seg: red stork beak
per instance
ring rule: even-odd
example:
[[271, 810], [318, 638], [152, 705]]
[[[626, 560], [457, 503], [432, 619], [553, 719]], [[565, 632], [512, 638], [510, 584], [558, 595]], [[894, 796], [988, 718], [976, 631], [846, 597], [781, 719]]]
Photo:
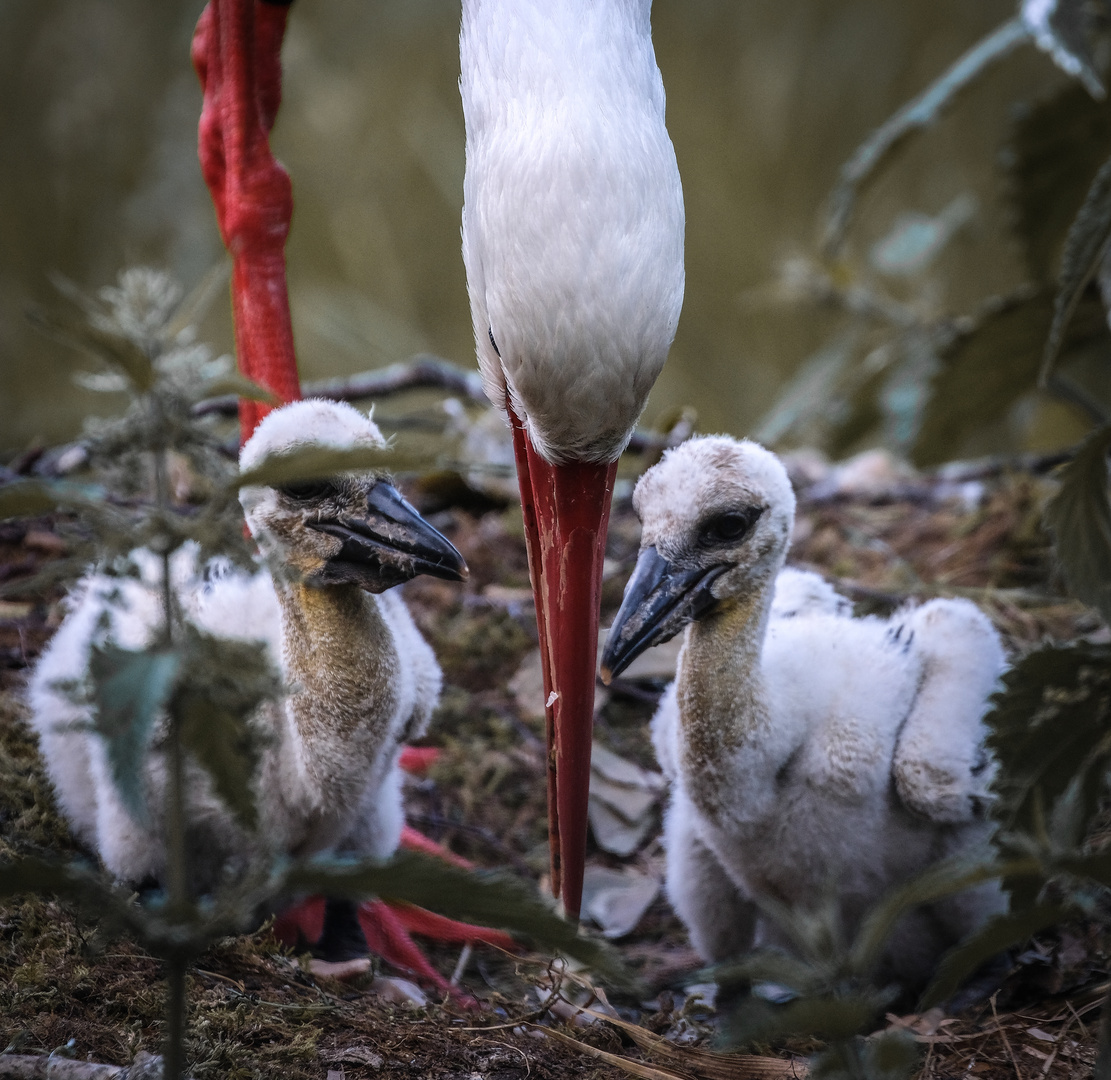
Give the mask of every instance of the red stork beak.
[[601, 582], [609, 515], [617, 464], [570, 463], [552, 466], [536, 452], [521, 421], [507, 401], [512, 430], [542, 659], [547, 729], [549, 833], [553, 895], [562, 896], [566, 916], [577, 919], [581, 904], [585, 855]]

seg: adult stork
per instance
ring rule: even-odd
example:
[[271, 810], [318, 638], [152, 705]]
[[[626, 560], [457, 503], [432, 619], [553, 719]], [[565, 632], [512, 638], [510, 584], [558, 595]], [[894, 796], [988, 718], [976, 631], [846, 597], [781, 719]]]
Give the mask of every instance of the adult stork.
[[541, 646], [547, 718], [552, 886], [570, 916], [578, 915], [582, 889], [601, 576], [615, 468], [666, 357], [678, 323], [684, 288], [684, 208], [676, 157], [665, 126], [665, 94], [651, 39], [649, 0], [463, 0], [460, 84], [466, 130], [463, 249], [479, 364], [490, 401], [504, 411], [512, 429]]
[[[281, 100], [281, 47], [291, 0], [209, 0], [196, 28], [191, 55], [205, 95], [199, 127], [199, 155], [204, 178], [212, 196], [223, 241], [233, 258], [232, 298], [237, 359], [241, 371], [285, 403], [301, 399], [290, 314], [284, 252], [292, 214], [292, 191], [289, 176], [270, 151], [269, 138]], [[370, 945], [389, 962], [440, 986], [447, 986], [409, 937], [409, 930], [450, 941], [491, 940], [490, 932], [407, 906], [398, 908], [376, 901], [362, 905], [359, 921]], [[323, 920], [323, 902], [318, 897], [279, 918], [279, 925], [291, 936], [301, 930], [312, 940], [335, 937]], [[271, 406], [241, 398], [239, 411], [242, 443], [246, 444]], [[465, 862], [406, 826], [401, 834], [402, 845], [437, 854], [458, 864]], [[401, 751], [401, 764], [421, 763], [421, 753]], [[503, 946], [511, 943], [504, 936], [498, 939]]]

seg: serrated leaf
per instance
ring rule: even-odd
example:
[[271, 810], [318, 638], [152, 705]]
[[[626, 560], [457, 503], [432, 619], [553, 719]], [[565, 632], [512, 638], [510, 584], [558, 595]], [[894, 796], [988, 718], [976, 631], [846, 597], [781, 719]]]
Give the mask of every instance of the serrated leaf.
[[873, 908], [864, 919], [850, 954], [851, 968], [857, 975], [871, 976], [882, 957], [883, 949], [891, 933], [902, 916], [914, 907], [940, 900], [992, 880], [1037, 874], [1040, 868], [1034, 860], [970, 863], [964, 859], [935, 864], [905, 884], [888, 892]]
[[189, 695], [181, 702], [179, 714], [182, 743], [212, 778], [217, 794], [247, 828], [254, 829], [257, 825], [257, 810], [253, 783], [259, 756], [257, 744], [246, 718], [214, 707], [198, 695]]
[[1071, 82], [1047, 98], [1017, 110], [1001, 160], [1007, 177], [1007, 197], [1012, 209], [1014, 229], [1023, 246], [1027, 265], [1034, 280], [1045, 283], [1054, 278], [1063, 242], [1097, 171], [1111, 153], [1111, 101], [1096, 101], [1079, 85]]
[[[1051, 646], [1029, 654], [1003, 675], [1003, 689], [992, 697], [992, 708], [985, 719], [989, 732], [987, 743], [999, 766], [992, 786], [997, 798], [992, 812], [1000, 824], [999, 844], [1017, 847], [1010, 833], [1033, 839], [1044, 829], [1043, 807], [1053, 808], [1080, 775], [1084, 782], [1072, 795], [1080, 804], [1072, 809], [1072, 816], [1089, 823], [1098, 806], [1104, 766], [1111, 755], [1111, 646], [1082, 643], [1064, 647]], [[1028, 884], [1005, 876], [1003, 886], [1011, 892], [1013, 909], [1030, 906], [1035, 900], [1039, 883], [1032, 879]]]
[[636, 981], [613, 948], [582, 935], [576, 926], [554, 914], [526, 882], [501, 872], [465, 871], [416, 853], [401, 851], [384, 863], [352, 863], [336, 859], [324, 859], [293, 868], [285, 876], [286, 889], [359, 899], [372, 895], [388, 900], [409, 902], [450, 917], [527, 936], [540, 946], [558, 951], [583, 963], [614, 986], [632, 987]]
[[1040, 385], [1046, 385], [1064, 342], [1065, 334], [1089, 282], [1093, 279], [1111, 244], [1111, 159], [1099, 170], [1071, 227], [1065, 242], [1052, 322], [1047, 336], [1039, 378]]
[[946, 1000], [960, 987], [962, 983], [984, 963], [1010, 947], [1026, 942], [1033, 935], [1068, 918], [1069, 910], [1060, 904], [1042, 904], [1015, 912], [994, 916], [969, 938], [947, 953], [940, 963], [936, 975], [922, 996], [921, 1006], [923, 1010]]
[[912, 1033], [908, 1031], [895, 1029], [882, 1032], [866, 1040], [864, 1048], [864, 1075], [870, 1080], [904, 1080], [916, 1070], [920, 1057], [920, 1049]]
[[705, 972], [706, 980], [715, 982], [722, 987], [738, 986], [751, 982], [768, 982], [785, 986], [803, 995], [815, 992], [826, 974], [800, 958], [779, 950], [771, 949], [757, 949], [741, 957], [707, 968]]
[[281, 403], [279, 398], [265, 387], [236, 371], [225, 374], [205, 383], [197, 392], [198, 399], [202, 399], [230, 395], [275, 406]]
[[885, 1005], [891, 1001], [897, 992], [893, 987], [888, 991], [805, 998], [782, 1005], [771, 1005], [756, 997], [745, 998], [738, 1009], [722, 1023], [721, 1035], [728, 1044], [739, 1046], [772, 1041], [796, 1034], [832, 1040], [851, 1038], [874, 1021]]
[[[919, 467], [941, 463], [959, 454], [962, 441], [992, 421], [1002, 418], [1019, 398], [1034, 389], [1042, 357], [1042, 348], [1052, 320], [1052, 302], [1046, 294], [1024, 291], [988, 303], [969, 328], [959, 330], [938, 352], [939, 367], [931, 383], [931, 395], [910, 454]], [[1094, 295], [1085, 294], [1066, 333], [1065, 349], [1070, 350], [1104, 342], [1111, 348], [1111, 340], [1101, 303]]]
[[172, 650], [133, 651], [107, 646], [92, 650], [88, 668], [96, 710], [93, 723], [96, 731], [104, 740], [115, 786], [125, 806], [136, 820], [145, 823], [149, 818], [144, 789], [144, 768], [156, 721], [169, 697], [181, 662], [180, 654]]
[[257, 826], [255, 774], [260, 756], [263, 734], [252, 720], [262, 701], [277, 697], [281, 689], [280, 678], [271, 664], [264, 644], [230, 640], [190, 631], [188, 639], [188, 664], [169, 708], [177, 719], [182, 743], [209, 775], [220, 798], [248, 829]]
[[425, 454], [401, 454], [387, 447], [367, 447], [345, 448], [311, 445], [287, 452], [268, 456], [257, 466], [239, 474], [234, 483], [237, 487], [258, 485], [265, 486], [279, 486], [326, 478], [347, 472], [372, 471], [417, 471], [434, 466], [436, 460]]
[[1111, 505], [1109, 501], [1107, 455], [1111, 445], [1111, 424], [1092, 433], [1081, 446], [1076, 455], [1060, 472], [1061, 488], [1045, 509], [1045, 521], [1054, 538], [1056, 555], [1071, 594], [1099, 610], [1105, 620], [1111, 623]]
[[913, 134], [933, 124], [958, 95], [992, 64], [1028, 39], [1027, 31], [1020, 18], [1012, 18], [991, 32], [965, 53], [938, 79], [870, 134], [841, 168], [837, 183], [830, 197], [823, 244], [827, 252], [835, 252], [842, 242], [856, 201], [864, 185], [875, 176], [881, 164], [890, 159], [894, 151]]
[[74, 348], [90, 353], [125, 374], [137, 391], [145, 392], [153, 386], [154, 370], [151, 359], [141, 347], [129, 338], [111, 332], [88, 323], [77, 324], [40, 310], [34, 309], [27, 313], [29, 320], [43, 333]]

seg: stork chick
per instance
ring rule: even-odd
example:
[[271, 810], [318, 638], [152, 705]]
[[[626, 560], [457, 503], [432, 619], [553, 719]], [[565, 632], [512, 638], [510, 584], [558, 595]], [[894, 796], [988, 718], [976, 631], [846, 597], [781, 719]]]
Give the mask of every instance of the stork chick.
[[[173, 586], [186, 617], [202, 631], [229, 639], [264, 640], [289, 692], [281, 701], [262, 704], [258, 718], [266, 734], [257, 775], [258, 833], [245, 833], [214, 792], [208, 776], [197, 766], [188, 767], [186, 782], [192, 888], [203, 893], [257, 850], [303, 856], [333, 848], [384, 858], [397, 848], [403, 822], [398, 758], [401, 743], [422, 733], [440, 694], [441, 670], [399, 596], [386, 590], [421, 573], [461, 581], [468, 571], [460, 554], [381, 475], [361, 474], [283, 488], [246, 487], [240, 495], [251, 534], [281, 570], [250, 575], [217, 566], [199, 567], [194, 549], [180, 549], [172, 563]], [[77, 702], [65, 686], [85, 682], [93, 644], [140, 650], [149, 645], [161, 624], [160, 561], [147, 551], [134, 552], [142, 576], [122, 579], [91, 572], [69, 598], [69, 614], [46, 650], [30, 681], [29, 696], [46, 768], [65, 816], [75, 832], [122, 882], [162, 880], [166, 867], [163, 815], [166, 777], [163, 756], [154, 748], [145, 766], [145, 786], [151, 821], [143, 826], [126, 809], [113, 782], [103, 741], [91, 732], [92, 704]], [[250, 469], [268, 455], [312, 444], [337, 447], [384, 446], [378, 426], [349, 405], [309, 399], [269, 413], [240, 452], [241, 468]]]
[[[934, 600], [885, 618], [853, 618], [848, 604], [815, 574], [782, 569], [794, 523], [795, 499], [785, 471], [776, 456], [752, 442], [707, 436], [673, 449], [638, 481], [633, 502], [644, 527], [640, 555], [601, 661], [607, 682], [646, 648], [685, 632], [678, 670], [653, 720], [653, 742], [672, 789], [665, 827], [668, 893], [697, 950], [708, 961], [721, 961], [757, 946], [787, 943], [757, 904], [765, 900], [805, 909], [834, 894], [847, 933], [884, 894], [938, 860], [985, 845], [991, 831], [985, 815], [991, 766], [983, 745], [985, 704], [1005, 664], [1000, 640], [983, 613], [966, 600]], [[1004, 906], [998, 889], [990, 884], [917, 910], [902, 921], [886, 947], [883, 975], [912, 987], [927, 979], [939, 954]]]

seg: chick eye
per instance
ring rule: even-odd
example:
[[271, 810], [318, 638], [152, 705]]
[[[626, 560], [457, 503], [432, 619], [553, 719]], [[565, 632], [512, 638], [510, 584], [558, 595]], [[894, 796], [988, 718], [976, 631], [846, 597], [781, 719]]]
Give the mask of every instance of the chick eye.
[[737, 512], [724, 513], [709, 520], [702, 528], [702, 539], [707, 542], [716, 544], [734, 542], [742, 538], [751, 528], [762, 512], [763, 508], [754, 508], [747, 513]]
[[284, 485], [279, 489], [283, 494], [296, 501], [307, 501], [325, 498], [335, 493], [334, 485], [328, 481], [307, 481], [302, 483], [295, 483]]

